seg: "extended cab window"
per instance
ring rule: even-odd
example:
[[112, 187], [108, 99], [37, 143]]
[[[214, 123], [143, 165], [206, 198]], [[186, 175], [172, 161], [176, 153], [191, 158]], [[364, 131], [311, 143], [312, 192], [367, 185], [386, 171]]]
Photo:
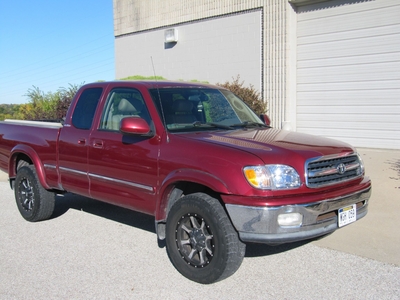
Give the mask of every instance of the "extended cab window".
[[115, 131], [119, 131], [120, 125], [121, 120], [126, 117], [132, 116], [136, 116], [142, 118], [150, 125], [150, 119], [148, 111], [143, 98], [141, 94], [138, 90], [134, 89], [126, 88], [118, 88], [111, 91], [109, 95], [102, 115], [99, 129]]
[[94, 117], [96, 110], [98, 104], [102, 93], [102, 88], [88, 88], [81, 94], [75, 107], [74, 112], [72, 118], [72, 123], [75, 128], [87, 130], [91, 128]]

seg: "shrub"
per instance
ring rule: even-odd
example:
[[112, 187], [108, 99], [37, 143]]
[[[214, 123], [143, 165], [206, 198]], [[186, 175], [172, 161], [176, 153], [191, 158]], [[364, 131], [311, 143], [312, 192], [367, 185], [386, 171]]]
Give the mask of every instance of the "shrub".
[[41, 120], [56, 119], [56, 110], [57, 104], [59, 100], [59, 94], [50, 92], [46, 94], [37, 87], [33, 86], [33, 88], [30, 88], [25, 96], [26, 96], [30, 99], [30, 103], [25, 106], [21, 107], [21, 111], [25, 119], [30, 120]]
[[82, 84], [69, 84], [69, 88], [61, 88], [58, 90], [59, 96], [59, 100], [57, 104], [56, 112], [57, 116], [55, 117], [60, 120], [64, 118], [65, 117], [74, 96], [79, 89], [84, 83], [80, 83]]
[[160, 76], [148, 76], [136, 75], [132, 75], [134, 76], [130, 76], [120, 79], [121, 80], [167, 80], [164, 77]]
[[20, 105], [18, 107], [18, 111], [14, 112], [13, 118], [28, 120], [60, 120], [65, 116], [69, 106], [75, 94], [83, 83], [79, 84], [69, 84], [69, 88], [60, 88], [55, 92], [44, 92], [37, 87], [34, 86], [27, 91], [26, 95], [29, 99], [29, 103]]
[[229, 90], [238, 96], [258, 115], [266, 113], [267, 109], [267, 103], [263, 101], [263, 100], [259, 92], [255, 89], [253, 85], [250, 84], [248, 88], [244, 86], [244, 81], [240, 81], [240, 77], [241, 76], [237, 75], [236, 80], [234, 77], [232, 82], [218, 83], [216, 85], [223, 87]]

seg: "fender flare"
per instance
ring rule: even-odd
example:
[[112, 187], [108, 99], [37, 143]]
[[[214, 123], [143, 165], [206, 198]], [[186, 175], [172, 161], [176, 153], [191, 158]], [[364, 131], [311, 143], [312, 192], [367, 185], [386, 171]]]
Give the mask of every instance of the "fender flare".
[[188, 182], [197, 184], [205, 186], [209, 188], [217, 193], [226, 194], [231, 194], [231, 193], [227, 185], [219, 178], [214, 175], [200, 170], [192, 169], [179, 169], [174, 171], [167, 175], [161, 184], [158, 194], [158, 200], [156, 206], [155, 218], [156, 222], [163, 221], [166, 217], [166, 210], [168, 206], [168, 199], [174, 187], [176, 182]]
[[20, 145], [17, 145], [12, 149], [10, 153], [9, 164], [9, 178], [15, 178], [16, 174], [16, 158], [19, 154], [23, 154], [29, 157], [35, 167], [37, 174], [39, 180], [42, 186], [46, 189], [50, 189], [50, 187], [47, 183], [45, 177], [44, 168], [42, 163], [36, 151], [31, 147], [23, 144], [18, 144]]

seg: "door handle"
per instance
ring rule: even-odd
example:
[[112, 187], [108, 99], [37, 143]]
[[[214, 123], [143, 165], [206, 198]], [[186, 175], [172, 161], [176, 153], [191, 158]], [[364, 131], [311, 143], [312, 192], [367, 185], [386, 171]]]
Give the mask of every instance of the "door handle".
[[99, 149], [103, 148], [103, 141], [101, 140], [94, 140], [93, 145], [94, 148], [101, 148]]
[[86, 143], [86, 139], [82, 138], [80, 139], [78, 139], [78, 144], [81, 145], [85, 145]]

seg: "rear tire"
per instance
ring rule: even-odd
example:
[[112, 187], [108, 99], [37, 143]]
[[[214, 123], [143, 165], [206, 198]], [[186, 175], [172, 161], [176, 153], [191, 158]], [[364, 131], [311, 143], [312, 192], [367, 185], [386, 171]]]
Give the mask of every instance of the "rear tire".
[[30, 165], [28, 166], [24, 166], [18, 169], [14, 187], [15, 199], [20, 213], [25, 220], [33, 222], [49, 219], [53, 213], [55, 205], [55, 194], [44, 189], [40, 183], [34, 166]]
[[235, 273], [241, 264], [245, 253], [245, 244], [240, 241], [237, 233], [233, 227], [224, 209], [217, 199], [213, 198], [206, 194], [200, 193], [196, 193], [184, 197], [178, 200], [172, 207], [167, 217], [166, 232], [166, 241], [167, 251], [170, 259], [175, 268], [185, 277], [196, 282], [204, 284], [208, 284], [225, 279]]

